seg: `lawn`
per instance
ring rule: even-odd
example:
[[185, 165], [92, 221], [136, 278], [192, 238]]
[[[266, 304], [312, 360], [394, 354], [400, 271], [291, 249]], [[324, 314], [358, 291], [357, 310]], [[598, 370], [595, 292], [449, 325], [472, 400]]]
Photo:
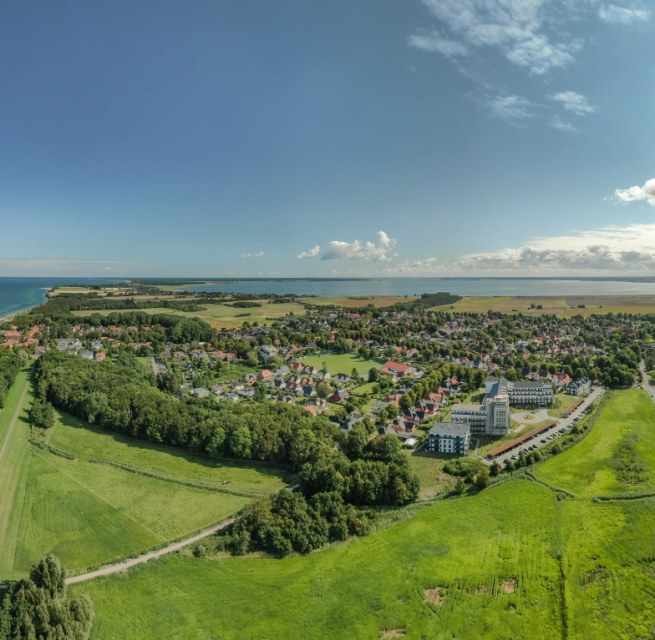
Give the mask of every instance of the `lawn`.
[[[93, 599], [96, 615], [92, 637], [96, 640], [115, 638], [146, 640], [219, 637], [225, 640], [342, 639], [377, 640], [383, 631], [402, 630], [408, 638], [525, 638], [558, 640], [563, 636], [559, 607], [559, 565], [556, 558], [559, 542], [559, 507], [555, 494], [533, 483], [520, 481], [485, 492], [474, 498], [447, 502], [420, 511], [415, 517], [370, 537], [315, 554], [281, 560], [249, 558], [213, 560], [171, 556], [129, 572], [69, 587], [70, 594], [86, 593]], [[441, 605], [425, 602], [426, 590], [437, 590], [444, 599]]]
[[13, 387], [9, 392], [5, 408], [0, 411], [0, 448], [2, 448], [17, 409], [22, 405], [0, 463], [0, 580], [14, 577], [13, 569], [20, 524], [31, 460], [31, 456], [26, 446], [31, 431], [26, 418], [32, 399], [29, 387], [21, 405], [31, 365], [19, 373]]
[[[274, 304], [262, 301], [262, 307], [244, 308], [231, 307], [223, 304], [209, 304], [197, 301], [199, 305], [205, 309], [204, 311], [184, 312], [164, 308], [144, 309], [147, 314], [162, 313], [179, 315], [187, 317], [198, 317], [204, 320], [217, 329], [227, 328], [231, 329], [241, 327], [244, 321], [252, 323], [256, 321], [261, 325], [267, 324], [271, 325], [274, 321], [291, 313], [295, 315], [303, 315], [307, 312], [301, 305], [290, 303]], [[104, 316], [116, 311], [121, 313], [127, 310], [108, 310], [92, 311], [83, 310], [71, 312], [77, 316], [86, 316], [92, 313], [99, 313]], [[245, 317], [235, 317], [243, 313], [251, 314]]]
[[[581, 443], [539, 466], [535, 474], [546, 482], [586, 497], [634, 491], [655, 491], [655, 430], [651, 427], [655, 421], [655, 405], [644, 390], [631, 389], [622, 391], [612, 391], [612, 396], [592, 431]], [[628, 442], [633, 452], [634, 464], [644, 466], [646, 470], [643, 474], [642, 481], [637, 484], [627, 483], [619, 479], [621, 461], [617, 458], [620, 446]]]
[[312, 365], [320, 369], [326, 362], [328, 370], [332, 376], [342, 372], [350, 376], [354, 367], [360, 375], [367, 374], [371, 368], [381, 369], [382, 365], [371, 360], [366, 359], [361, 356], [346, 353], [344, 354], [317, 356], [308, 356], [302, 358], [302, 362], [306, 365]]
[[548, 415], [554, 418], [561, 418], [563, 413], [577, 400], [577, 396], [571, 396], [567, 394], [555, 394], [555, 400], [552, 406], [547, 409]]
[[373, 382], [371, 383], [366, 383], [351, 390], [351, 394], [360, 396], [366, 393], [370, 394], [374, 392], [374, 388], [378, 387], [378, 382]]

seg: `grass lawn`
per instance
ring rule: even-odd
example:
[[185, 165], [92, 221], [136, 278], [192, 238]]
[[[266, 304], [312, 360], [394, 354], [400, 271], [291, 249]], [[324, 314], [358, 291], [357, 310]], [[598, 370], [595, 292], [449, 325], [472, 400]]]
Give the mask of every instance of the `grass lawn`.
[[554, 418], [561, 418], [564, 411], [569, 407], [577, 400], [577, 396], [572, 396], [565, 394], [555, 394], [555, 400], [552, 406], [547, 409], [548, 415]]
[[452, 454], [425, 451], [425, 448], [413, 453], [407, 453], [410, 461], [410, 465], [413, 473], [419, 477], [421, 489], [419, 496], [420, 499], [430, 499], [447, 488], [455, 486], [456, 482], [455, 478], [443, 472], [443, 466], [448, 460], [458, 457]]
[[12, 388], [8, 394], [5, 408], [0, 411], [0, 449], [3, 445], [11, 424], [18, 408], [22, 405], [0, 463], [0, 580], [14, 577], [14, 562], [18, 540], [20, 523], [28, 477], [30, 471], [31, 455], [25, 444], [30, 436], [30, 428], [27, 422], [27, 415], [32, 399], [29, 387], [23, 399], [23, 393], [26, 387], [31, 365], [19, 373]]
[[371, 368], [381, 369], [382, 365], [371, 360], [364, 359], [361, 355], [345, 354], [303, 357], [301, 361], [306, 365], [312, 365], [320, 369], [322, 368], [322, 363], [325, 362], [331, 375], [333, 376], [340, 373], [351, 375], [353, 368], [357, 369], [360, 375], [368, 373]]
[[240, 363], [226, 363], [222, 365], [220, 373], [216, 378], [219, 382], [225, 382], [235, 380], [241, 380], [246, 374], [251, 373], [257, 375], [261, 370], [253, 368]]
[[[342, 639], [377, 640], [384, 631], [402, 630], [408, 638], [525, 638], [559, 640], [562, 636], [559, 608], [559, 565], [556, 559], [560, 507], [554, 493], [533, 483], [520, 481], [485, 492], [474, 498], [446, 502], [419, 512], [411, 519], [372, 536], [316, 554], [279, 560], [255, 558], [208, 560], [173, 555], [129, 572], [69, 587], [69, 594], [87, 593], [93, 601], [96, 615], [92, 637], [96, 640], [118, 638], [146, 640], [219, 637], [228, 640]], [[439, 589], [444, 599], [441, 605], [425, 602], [426, 590]]]
[[[655, 405], [644, 390], [632, 389], [612, 392], [611, 398], [590, 434], [579, 444], [546, 462], [537, 468], [536, 475], [545, 482], [568, 490], [573, 493], [587, 497], [634, 491], [655, 491], [655, 431], [653, 427], [655, 420]], [[628, 484], [619, 480], [617, 473], [618, 460], [614, 458], [619, 444], [624, 438], [631, 439], [636, 463], [645, 465], [647, 471], [643, 475], [643, 482], [636, 484]]]
[[366, 383], [362, 385], [351, 390], [351, 395], [362, 395], [366, 393], [373, 393], [374, 388], [378, 386], [378, 382], [373, 382], [371, 383]]
[[[240, 308], [232, 307], [221, 304], [208, 304], [198, 301], [199, 306], [204, 307], [205, 311], [183, 312], [165, 308], [145, 309], [143, 311], [150, 314], [159, 313], [173, 314], [188, 317], [198, 317], [204, 320], [217, 329], [227, 328], [231, 329], [241, 327], [244, 321], [252, 323], [256, 321], [262, 326], [266, 324], [270, 325], [277, 319], [285, 316], [290, 313], [297, 315], [305, 315], [306, 312], [302, 306], [294, 303], [272, 304], [262, 301], [262, 307], [246, 308]], [[120, 313], [127, 310], [106, 310], [94, 311], [82, 310], [71, 312], [77, 316], [86, 316], [92, 313], [99, 313], [104, 316], [116, 311]], [[251, 314], [246, 317], [235, 317], [245, 313]], [[274, 318], [268, 321], [267, 318]]]

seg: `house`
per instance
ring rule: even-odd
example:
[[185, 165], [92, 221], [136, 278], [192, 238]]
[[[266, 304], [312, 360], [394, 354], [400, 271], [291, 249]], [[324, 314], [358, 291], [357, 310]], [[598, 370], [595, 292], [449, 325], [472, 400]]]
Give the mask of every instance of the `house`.
[[273, 346], [269, 345], [264, 345], [260, 347], [259, 354], [264, 360], [267, 360], [274, 356], [277, 356], [279, 352], [277, 348]]
[[405, 365], [397, 363], [392, 361], [387, 361], [381, 370], [382, 374], [392, 375], [394, 374], [402, 376], [410, 375], [416, 372], [416, 368], [409, 365]]
[[326, 370], [321, 370], [315, 373], [315, 378], [319, 380], [323, 380], [327, 381], [331, 378], [331, 374]]
[[272, 387], [278, 390], [283, 389], [285, 388], [287, 383], [286, 382], [284, 378], [280, 377], [269, 383]]
[[256, 381], [258, 377], [251, 373], [247, 373], [249, 374], [244, 375], [243, 380], [244, 383], [252, 383]]
[[586, 377], [582, 378], [579, 378], [569, 384], [567, 388], [567, 394], [572, 395], [579, 395], [591, 387], [591, 380]]
[[344, 402], [348, 400], [349, 396], [348, 390], [342, 389], [337, 391], [331, 396], [331, 400], [334, 402]]
[[312, 365], [308, 365], [303, 369], [303, 373], [310, 375], [313, 375], [318, 371], [316, 367]]
[[278, 401], [287, 404], [295, 404], [296, 400], [293, 396], [287, 395], [288, 396], [284, 396]]
[[239, 395], [248, 398], [253, 398], [255, 395], [257, 390], [253, 387], [247, 387], [245, 388], [244, 388], [239, 391]]
[[334, 379], [335, 383], [343, 384], [347, 383], [351, 381], [351, 378], [346, 374], [340, 373], [336, 375]]
[[553, 376], [553, 382], [559, 387], [564, 387], [568, 385], [571, 381], [569, 376], [565, 373], [560, 373]]
[[206, 397], [210, 395], [210, 393], [207, 389], [201, 388], [196, 388], [191, 391], [191, 395], [196, 398], [201, 398]]
[[269, 370], [265, 369], [260, 372], [257, 377], [260, 380], [264, 380], [272, 378], [274, 374]]
[[95, 350], [103, 349], [102, 348], [102, 341], [100, 340], [95, 340], [91, 342], [91, 348]]
[[294, 371], [299, 373], [303, 371], [305, 367], [302, 362], [292, 362], [290, 365], [290, 369]]
[[93, 352], [86, 350], [80, 354], [82, 358], [89, 360], [93, 360], [94, 359], [94, 355]]
[[306, 385], [302, 387], [302, 390], [304, 397], [312, 397], [317, 395], [316, 389], [312, 386], [310, 385]]
[[320, 398], [316, 398], [306, 406], [314, 406], [316, 410], [315, 413], [319, 415], [324, 415], [328, 413], [329, 409], [329, 403], [325, 400]]
[[281, 376], [288, 375], [290, 372], [289, 366], [284, 365], [280, 367], [275, 371], [275, 374]]
[[102, 352], [98, 352], [100, 353], [97, 353], [95, 359], [97, 362], [101, 362], [102, 361], [106, 358], [106, 354]]
[[392, 402], [397, 404], [402, 396], [402, 394], [390, 394], [386, 396], [385, 396], [384, 400], [388, 403]]
[[211, 387], [212, 392], [218, 395], [222, 394], [225, 390], [225, 386], [221, 383], [217, 383]]
[[226, 400], [230, 400], [234, 402], [236, 402], [239, 400], [239, 396], [237, 394], [233, 393], [229, 393], [224, 396], [224, 397]]

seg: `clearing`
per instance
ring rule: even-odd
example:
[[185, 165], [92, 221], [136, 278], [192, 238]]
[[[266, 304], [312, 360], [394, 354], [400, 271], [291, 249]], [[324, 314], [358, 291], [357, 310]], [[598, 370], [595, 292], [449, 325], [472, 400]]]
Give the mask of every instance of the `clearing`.
[[311, 356], [301, 358], [301, 362], [307, 365], [312, 365], [322, 370], [323, 363], [326, 363], [328, 370], [332, 376], [341, 373], [351, 376], [353, 368], [356, 368], [360, 375], [367, 374], [371, 368], [381, 369], [383, 365], [358, 355], [346, 353], [333, 355]]

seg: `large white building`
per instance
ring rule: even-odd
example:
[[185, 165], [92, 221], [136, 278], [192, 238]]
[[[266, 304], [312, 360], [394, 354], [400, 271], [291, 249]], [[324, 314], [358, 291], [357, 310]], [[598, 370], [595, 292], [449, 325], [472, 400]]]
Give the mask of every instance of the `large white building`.
[[434, 452], [451, 453], [463, 456], [468, 455], [469, 449], [471, 430], [470, 425], [463, 422], [454, 421], [445, 423], [437, 423], [430, 429], [427, 444], [427, 451]]

